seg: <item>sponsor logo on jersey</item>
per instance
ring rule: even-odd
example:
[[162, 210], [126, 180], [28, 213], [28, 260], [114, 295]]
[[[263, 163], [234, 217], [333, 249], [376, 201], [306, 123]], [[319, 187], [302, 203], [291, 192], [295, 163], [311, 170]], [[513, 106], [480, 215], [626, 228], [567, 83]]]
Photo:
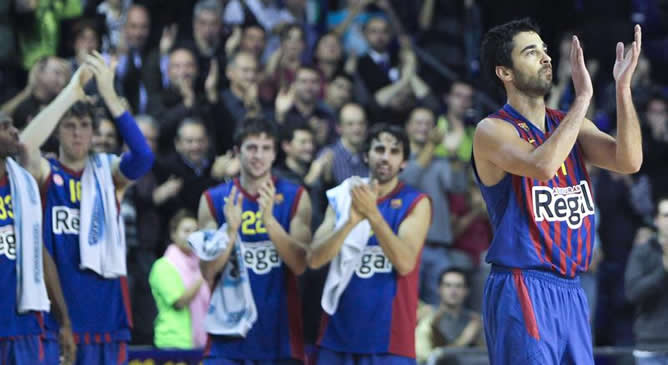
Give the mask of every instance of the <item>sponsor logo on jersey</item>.
[[391, 273], [393, 268], [391, 262], [384, 254], [380, 246], [367, 246], [364, 250], [359, 263], [356, 268], [355, 272], [358, 277], [366, 279], [366, 278], [370, 278], [376, 273]]
[[16, 260], [16, 237], [15, 237], [13, 225], [12, 224], [0, 227], [0, 256], [5, 255], [8, 259], [12, 260]]
[[269, 273], [272, 269], [281, 267], [281, 260], [272, 242], [268, 241], [260, 241], [262, 242], [243, 243], [243, 258], [245, 266], [256, 274], [261, 275]]
[[71, 208], [64, 206], [54, 206], [52, 209], [52, 229], [55, 234], [79, 234], [80, 214], [79, 209]]
[[564, 187], [556, 187], [552, 188], [544, 186], [535, 186], [532, 188], [533, 208], [535, 221], [539, 222], [544, 220], [550, 222], [567, 222], [569, 228], [574, 229], [580, 228], [585, 217], [591, 215], [595, 214], [593, 199], [588, 183], [582, 180], [579, 185]]
[[390, 203], [391, 207], [394, 209], [399, 209], [402, 205], [402, 200], [399, 198], [395, 199], [392, 199]]

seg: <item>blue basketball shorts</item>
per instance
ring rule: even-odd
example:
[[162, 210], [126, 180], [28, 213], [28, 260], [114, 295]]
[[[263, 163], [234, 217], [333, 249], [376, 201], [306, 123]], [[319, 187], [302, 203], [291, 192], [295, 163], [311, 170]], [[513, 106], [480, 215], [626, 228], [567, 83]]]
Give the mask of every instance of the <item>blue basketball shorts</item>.
[[489, 356], [491, 365], [523, 365], [570, 364], [585, 365], [594, 364], [588, 303], [578, 277], [571, 279], [546, 271], [512, 269], [493, 266], [485, 286], [483, 304], [483, 321]]
[[6, 338], [0, 339], [0, 364], [25, 365], [31, 365], [35, 364], [39, 365], [44, 364], [45, 353], [42, 341], [39, 335], [30, 335], [26, 336], [18, 336], [11, 338]]
[[[76, 365], [94, 364], [105, 365], [124, 365], [128, 364], [128, 360], [127, 343], [123, 342], [105, 342], [101, 343], [77, 343]], [[46, 358], [45, 365], [60, 365], [60, 353], [59, 343], [53, 339], [49, 339], [45, 341], [45, 350]]]
[[416, 359], [412, 358], [389, 354], [357, 354], [338, 352], [330, 350], [319, 346], [314, 363], [316, 365], [416, 365]]

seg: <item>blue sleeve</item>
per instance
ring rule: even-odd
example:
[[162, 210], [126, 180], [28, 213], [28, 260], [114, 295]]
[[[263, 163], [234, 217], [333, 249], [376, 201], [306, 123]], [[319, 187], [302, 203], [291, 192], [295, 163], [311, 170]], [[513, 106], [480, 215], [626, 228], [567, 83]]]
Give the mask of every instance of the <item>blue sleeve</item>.
[[134, 119], [129, 112], [126, 111], [120, 116], [116, 118], [116, 125], [124, 141], [130, 149], [122, 155], [120, 163], [120, 171], [128, 178], [134, 180], [139, 178], [149, 171], [153, 164], [154, 156], [141, 131], [138, 127]]

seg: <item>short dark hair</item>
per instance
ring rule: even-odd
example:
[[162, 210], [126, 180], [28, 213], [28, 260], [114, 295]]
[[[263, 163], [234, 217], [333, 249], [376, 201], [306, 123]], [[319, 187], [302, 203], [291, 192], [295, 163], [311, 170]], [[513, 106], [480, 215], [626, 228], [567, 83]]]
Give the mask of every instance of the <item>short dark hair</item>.
[[289, 142], [293, 140], [295, 135], [297, 131], [305, 131], [313, 135], [313, 131], [308, 124], [304, 123], [295, 123], [290, 125], [286, 128], [281, 128], [281, 142]]
[[234, 137], [234, 145], [240, 148], [247, 137], [255, 135], [265, 134], [276, 142], [278, 141], [278, 133], [276, 127], [271, 122], [264, 118], [260, 117], [247, 117], [241, 121], [241, 127], [237, 128]]
[[334, 80], [338, 78], [342, 78], [353, 84], [354, 82], [353, 76], [348, 73], [344, 71], [340, 71], [336, 73], [335, 73], [331, 80], [333, 81]]
[[391, 33], [392, 29], [389, 21], [387, 17], [382, 15], [376, 15], [367, 19], [367, 20], [363, 25], [363, 32], [366, 32], [369, 24], [374, 21], [381, 20], [385, 22], [385, 23], [388, 27]]
[[74, 43], [78, 37], [80, 37], [85, 31], [89, 29], [95, 32], [96, 39], [98, 43], [98, 47], [102, 45], [102, 36], [100, 30], [100, 26], [95, 20], [91, 19], [82, 18], [74, 23], [72, 26], [71, 35], [72, 33], [72, 46], [74, 46]]
[[404, 129], [398, 126], [392, 125], [385, 123], [379, 123], [372, 126], [367, 135], [365, 140], [363, 152], [367, 155], [370, 151], [373, 140], [379, 139], [381, 133], [387, 133], [391, 135], [395, 138], [401, 143], [403, 151], [402, 150], [403, 159], [406, 160], [408, 159], [410, 152], [410, 144], [409, 139]]
[[176, 129], [176, 133], [175, 140], [178, 140], [180, 137], [181, 129], [188, 125], [200, 125], [204, 130], [205, 135], [207, 132], [207, 127], [203, 120], [200, 119], [195, 117], [186, 117], [179, 123]]
[[281, 30], [279, 36], [281, 42], [285, 41], [289, 35], [291, 30], [296, 29], [300, 30], [302, 40], [306, 39], [305, 38], [305, 32], [304, 30], [299, 24], [295, 23], [291, 23], [287, 25], [282, 29]]
[[460, 267], [452, 266], [454, 267], [450, 267], [443, 270], [438, 277], [438, 285], [440, 286], [443, 279], [446, 274], [452, 273], [456, 273], [461, 275], [467, 288], [470, 288], [470, 283], [469, 272], [466, 270]]
[[183, 219], [189, 218], [197, 220], [197, 218], [193, 212], [187, 209], [182, 208], [177, 211], [170, 219], [168, 224], [169, 232], [170, 234], [175, 232], [178, 228], [178, 226]]
[[302, 63], [297, 69], [295, 73], [295, 79], [300, 71], [306, 70], [310, 71], [314, 73], [320, 78], [322, 78], [322, 75], [320, 71], [315, 65], [308, 63]]
[[511, 55], [513, 47], [513, 39], [519, 32], [531, 32], [540, 33], [539, 27], [529, 18], [522, 18], [524, 19], [515, 20], [496, 26], [489, 30], [485, 35], [482, 42], [481, 56], [483, 77], [485, 77], [487, 81], [492, 82], [503, 91], [504, 87], [501, 81], [496, 75], [496, 66], [502, 66], [512, 68], [513, 66]]
[[81, 101], [76, 101], [70, 108], [62, 117], [60, 121], [73, 117], [82, 118], [86, 117], [90, 118], [94, 131], [98, 126], [98, 120], [95, 115], [95, 110], [93, 105], [87, 102]]

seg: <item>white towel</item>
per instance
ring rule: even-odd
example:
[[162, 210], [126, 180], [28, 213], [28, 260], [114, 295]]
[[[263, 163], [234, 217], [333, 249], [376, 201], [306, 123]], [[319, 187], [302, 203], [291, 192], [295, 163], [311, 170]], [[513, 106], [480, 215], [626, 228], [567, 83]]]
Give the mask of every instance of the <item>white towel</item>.
[[[357, 266], [360, 262], [365, 247], [366, 247], [371, 230], [370, 224], [366, 219], [357, 224], [345, 239], [340, 251], [330, 264], [327, 278], [325, 282], [321, 301], [321, 305], [325, 312], [331, 315], [336, 312], [340, 296], [346, 288], [352, 277]], [[352, 201], [350, 192], [352, 187], [362, 184], [369, 183], [367, 178], [352, 177], [343, 181], [340, 185], [327, 191], [326, 194], [330, 205], [334, 210], [336, 214], [335, 230], [339, 229], [345, 224], [349, 217]]]
[[36, 181], [31, 175], [11, 158], [6, 158], [6, 165], [9, 178], [14, 218], [14, 226], [16, 242], [17, 288], [18, 313], [24, 313], [30, 311], [49, 311], [50, 305], [43, 276], [42, 239], [42, 209], [39, 191]]
[[[224, 267], [219, 281], [213, 290], [205, 322], [205, 328], [208, 333], [216, 335], [224, 335], [245, 337], [257, 319], [257, 311], [243, 257], [243, 245], [238, 234], [231, 255]], [[216, 231], [210, 230], [203, 230], [192, 233], [187, 239], [193, 250], [200, 259], [206, 261], [214, 260], [227, 249], [230, 239], [227, 233], [227, 222]]]
[[126, 249], [123, 219], [118, 210], [115, 189], [111, 172], [111, 167], [114, 159], [119, 157], [108, 154], [94, 154], [87, 160], [81, 180], [82, 192], [80, 215], [80, 233], [79, 237], [81, 261], [80, 268], [89, 269], [106, 278], [115, 278], [126, 275]]

